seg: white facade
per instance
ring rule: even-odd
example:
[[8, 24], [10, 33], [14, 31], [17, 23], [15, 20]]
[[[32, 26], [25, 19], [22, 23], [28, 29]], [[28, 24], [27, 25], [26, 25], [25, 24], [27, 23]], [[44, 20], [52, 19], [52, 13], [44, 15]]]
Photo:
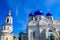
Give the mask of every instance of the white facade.
[[19, 40], [17, 37], [13, 40]]
[[13, 22], [13, 19], [11, 15], [11, 11], [9, 11], [9, 12], [5, 19], [5, 22], [2, 26], [2, 28], [0, 32], [0, 40], [14, 40], [13, 37], [13, 24], [12, 26]]
[[0, 35], [0, 40], [13, 40], [13, 32], [12, 34], [13, 30], [13, 26], [12, 23], [13, 19], [11, 15], [9, 14], [11, 14], [10, 10], [9, 12], [5, 19], [5, 23], [2, 25], [2, 29]]
[[[59, 31], [60, 33], [60, 20], [54, 20], [52, 15], [50, 15], [46, 16], [46, 17], [40, 14], [37, 14], [40, 13], [36, 11], [35, 13], [38, 13], [34, 16], [32, 15], [29, 16], [30, 18], [28, 25], [28, 40], [48, 40], [50, 38], [48, 37], [52, 35], [56, 38], [53, 39], [56, 40], [58, 34], [59, 35], [60, 35]], [[57, 34], [57, 32], [58, 32], [58, 33]]]

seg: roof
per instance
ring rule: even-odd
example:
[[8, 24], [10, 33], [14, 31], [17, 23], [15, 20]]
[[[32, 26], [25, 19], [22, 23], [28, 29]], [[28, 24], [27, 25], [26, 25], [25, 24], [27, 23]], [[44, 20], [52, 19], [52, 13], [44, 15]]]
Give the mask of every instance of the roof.
[[37, 10], [37, 11], [34, 12], [34, 15], [43, 15], [42, 11]]
[[46, 15], [47, 16], [51, 16], [53, 15], [48, 12]]
[[29, 16], [34, 16], [34, 14], [30, 13]]

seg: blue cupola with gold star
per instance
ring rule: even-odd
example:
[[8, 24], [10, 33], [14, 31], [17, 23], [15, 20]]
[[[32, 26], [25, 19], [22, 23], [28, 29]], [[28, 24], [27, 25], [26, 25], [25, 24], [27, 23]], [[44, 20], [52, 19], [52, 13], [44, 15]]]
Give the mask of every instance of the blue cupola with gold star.
[[46, 14], [46, 16], [49, 20], [53, 20], [52, 14], [49, 12]]
[[34, 14], [30, 13], [29, 16], [34, 16]]
[[43, 16], [43, 12], [39, 10], [38, 10], [34, 12], [35, 18], [36, 21], [42, 20], [41, 19]]
[[29, 14], [30, 20], [35, 20], [34, 15], [35, 14], [31, 13]]
[[53, 15], [48, 12], [46, 15], [47, 16], [51, 16]]
[[34, 12], [35, 17], [37, 15], [43, 15], [42, 11], [37, 10], [37, 11]]

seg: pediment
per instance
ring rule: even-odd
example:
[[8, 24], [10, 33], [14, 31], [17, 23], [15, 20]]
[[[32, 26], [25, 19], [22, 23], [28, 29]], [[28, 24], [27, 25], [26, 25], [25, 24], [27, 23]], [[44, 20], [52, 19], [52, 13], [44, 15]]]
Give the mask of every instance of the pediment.
[[37, 26], [37, 21], [33, 21], [33, 20], [29, 22], [28, 26]]

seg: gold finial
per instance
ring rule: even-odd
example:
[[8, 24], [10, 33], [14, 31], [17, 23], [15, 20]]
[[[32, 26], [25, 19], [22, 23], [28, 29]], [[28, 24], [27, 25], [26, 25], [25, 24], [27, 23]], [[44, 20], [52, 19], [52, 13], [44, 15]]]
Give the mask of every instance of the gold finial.
[[11, 10], [9, 10], [8, 13], [8, 15], [11, 15]]

